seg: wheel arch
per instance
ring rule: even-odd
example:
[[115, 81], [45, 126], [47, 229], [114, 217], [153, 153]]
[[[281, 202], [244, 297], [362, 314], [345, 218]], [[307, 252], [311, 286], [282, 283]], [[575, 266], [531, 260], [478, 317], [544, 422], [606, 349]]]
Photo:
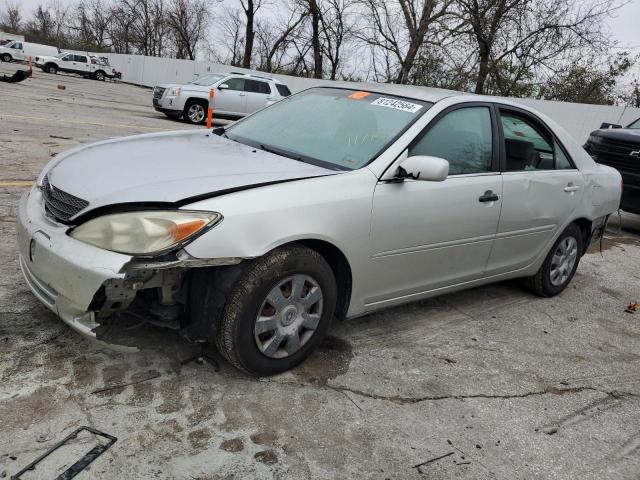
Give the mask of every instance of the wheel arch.
[[[327, 262], [332, 269], [336, 280], [337, 292], [337, 300], [335, 314], [336, 318], [341, 319], [345, 319], [351, 299], [352, 285], [353, 280], [351, 267], [345, 254], [336, 246], [328, 241], [315, 239], [302, 239], [288, 244], [301, 244], [319, 253]], [[289, 245], [285, 243], [283, 246]]]
[[585, 253], [589, 246], [589, 241], [591, 236], [592, 228], [592, 221], [584, 217], [576, 218], [572, 223], [577, 225], [581, 231], [582, 237], [582, 249], [581, 256]]

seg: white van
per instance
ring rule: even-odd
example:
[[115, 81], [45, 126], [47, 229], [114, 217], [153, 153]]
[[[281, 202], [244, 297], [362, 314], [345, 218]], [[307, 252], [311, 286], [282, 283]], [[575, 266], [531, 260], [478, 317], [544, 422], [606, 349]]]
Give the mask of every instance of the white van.
[[28, 61], [30, 56], [34, 62], [37, 55], [55, 55], [59, 53], [59, 49], [51, 46], [21, 41], [14, 41], [0, 47], [0, 59], [5, 62], [18, 61]]

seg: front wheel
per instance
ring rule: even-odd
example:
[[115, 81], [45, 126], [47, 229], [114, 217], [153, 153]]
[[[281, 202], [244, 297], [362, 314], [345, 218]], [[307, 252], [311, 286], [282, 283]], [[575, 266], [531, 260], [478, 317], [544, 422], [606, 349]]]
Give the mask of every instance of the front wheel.
[[583, 240], [580, 228], [576, 225], [572, 224], [561, 234], [549, 252], [543, 264], [535, 275], [527, 279], [530, 290], [539, 295], [545, 297], [555, 296], [564, 290], [573, 277], [578, 266], [581, 254], [583, 250]]
[[189, 100], [185, 106], [183, 116], [185, 120], [189, 123], [194, 124], [202, 124], [206, 118], [207, 110], [207, 106], [206, 102], [204, 102]]
[[5, 53], [1, 55], [0, 58], [3, 62], [11, 62], [12, 60], [11, 54]]
[[45, 67], [45, 71], [50, 74], [56, 74], [58, 70], [57, 66], [54, 64], [50, 64]]
[[337, 292], [333, 271], [324, 258], [315, 251], [300, 245], [293, 245], [277, 249], [253, 262], [234, 286], [224, 307], [216, 340], [219, 351], [236, 367], [253, 375], [274, 375], [290, 369], [306, 359], [313, 351], [328, 331], [334, 314]]

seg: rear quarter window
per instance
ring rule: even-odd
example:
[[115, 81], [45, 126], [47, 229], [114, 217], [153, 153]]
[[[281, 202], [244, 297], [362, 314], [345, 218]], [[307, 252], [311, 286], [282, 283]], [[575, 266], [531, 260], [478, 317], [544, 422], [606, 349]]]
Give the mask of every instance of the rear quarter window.
[[289, 89], [286, 85], [278, 84], [276, 84], [276, 87], [280, 95], [284, 97], [292, 95]]

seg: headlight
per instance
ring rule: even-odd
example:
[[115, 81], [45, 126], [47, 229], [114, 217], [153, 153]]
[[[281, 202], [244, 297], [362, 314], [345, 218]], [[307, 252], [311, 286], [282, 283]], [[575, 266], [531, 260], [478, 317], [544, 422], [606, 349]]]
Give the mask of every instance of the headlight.
[[158, 254], [186, 241], [205, 229], [220, 221], [223, 215], [213, 212], [175, 210], [169, 211], [152, 211], [132, 212], [111, 214], [96, 218], [88, 221], [71, 230], [69, 234], [73, 238], [100, 248], [130, 255], [145, 255]]
[[178, 87], [171, 87], [167, 93], [167, 96], [177, 96], [180, 94], [180, 90], [182, 90]]

